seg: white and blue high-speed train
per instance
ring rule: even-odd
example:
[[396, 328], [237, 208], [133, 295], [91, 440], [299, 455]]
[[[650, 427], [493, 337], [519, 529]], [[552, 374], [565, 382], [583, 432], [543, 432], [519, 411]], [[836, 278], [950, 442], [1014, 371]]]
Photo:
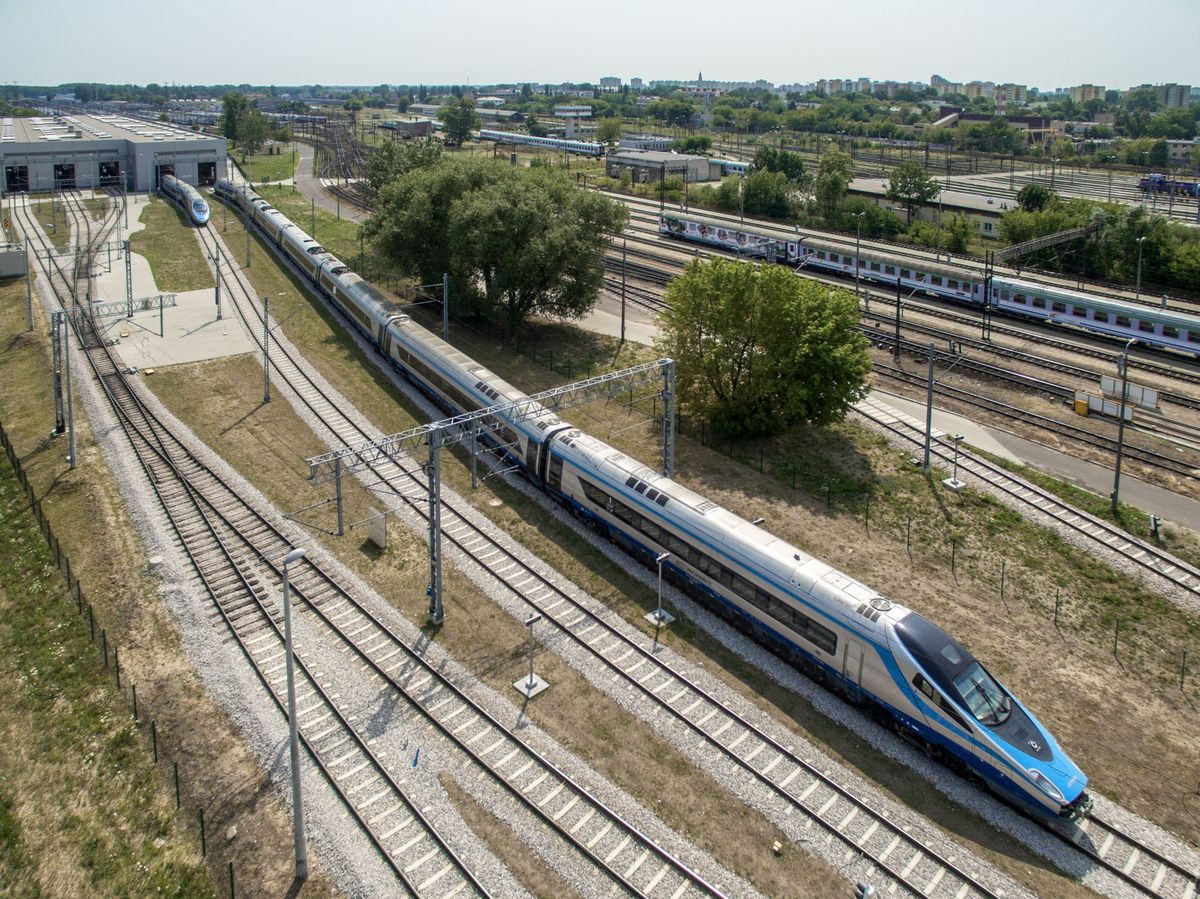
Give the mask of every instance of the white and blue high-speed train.
[[208, 223], [210, 216], [210, 210], [207, 202], [196, 188], [173, 175], [164, 175], [161, 179], [161, 189], [163, 193], [181, 207], [192, 223], [198, 226], [203, 226]]
[[[835, 688], [906, 737], [1027, 811], [1052, 819], [1077, 819], [1090, 809], [1086, 777], [1039, 722], [967, 649], [927, 619], [580, 430], [547, 411], [507, 425], [498, 441], [532, 481], [635, 555], [651, 562], [665, 551], [667, 576], [817, 679]], [[421, 326], [253, 191], [220, 181], [215, 192], [241, 208], [374, 345], [425, 392], [454, 413], [525, 398], [525, 394]]]

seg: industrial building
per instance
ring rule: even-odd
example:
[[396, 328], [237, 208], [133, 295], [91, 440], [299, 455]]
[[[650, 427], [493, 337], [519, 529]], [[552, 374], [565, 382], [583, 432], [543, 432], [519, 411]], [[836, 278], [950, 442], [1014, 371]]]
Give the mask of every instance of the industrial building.
[[120, 115], [67, 115], [29, 118], [4, 118], [0, 127], [0, 185], [5, 193], [113, 186], [132, 191], [146, 191], [165, 174], [173, 174], [194, 186], [208, 185], [227, 175], [226, 141], [222, 138], [208, 136], [159, 122], [151, 122]]
[[721, 161], [702, 156], [680, 154], [650, 150], [627, 150], [619, 149], [607, 156], [607, 172], [610, 177], [619, 178], [623, 170], [630, 170], [636, 183], [656, 182], [662, 177], [682, 177], [688, 184], [720, 179], [722, 172]]

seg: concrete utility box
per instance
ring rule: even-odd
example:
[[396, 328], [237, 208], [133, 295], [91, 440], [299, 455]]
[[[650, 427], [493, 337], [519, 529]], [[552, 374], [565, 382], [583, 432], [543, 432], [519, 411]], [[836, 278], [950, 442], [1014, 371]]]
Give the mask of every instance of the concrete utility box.
[[0, 278], [24, 277], [27, 270], [27, 256], [23, 245], [7, 244], [0, 244]]
[[[1127, 386], [1127, 403], [1132, 404], [1145, 409], [1154, 410], [1158, 409], [1158, 390], [1129, 382]], [[1104, 396], [1114, 398], [1119, 404], [1121, 397], [1122, 387], [1120, 378], [1105, 375], [1101, 377], [1101, 391]]]

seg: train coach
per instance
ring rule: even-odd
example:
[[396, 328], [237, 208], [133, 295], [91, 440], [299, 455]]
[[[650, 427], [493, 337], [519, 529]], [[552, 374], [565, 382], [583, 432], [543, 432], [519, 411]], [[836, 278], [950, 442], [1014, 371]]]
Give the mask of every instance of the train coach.
[[582, 141], [536, 136], [514, 132], [483, 129], [479, 132], [480, 139], [504, 143], [530, 146], [588, 156], [605, 156], [605, 144], [597, 142]]
[[161, 191], [181, 208], [188, 217], [189, 221], [198, 226], [206, 226], [210, 217], [210, 210], [207, 202], [196, 188], [173, 175], [168, 174], [161, 177]]
[[[665, 576], [821, 682], [841, 692], [902, 735], [1022, 809], [1050, 820], [1076, 820], [1090, 809], [1086, 778], [1040, 723], [966, 648], [926, 619], [762, 529], [558, 418], [552, 411], [524, 406], [522, 415], [499, 413], [503, 423], [489, 438], [535, 484], [636, 557], [652, 562], [666, 552]], [[420, 325], [391, 300], [346, 267], [254, 192], [218, 181], [217, 194], [240, 207], [373, 344], [416, 385], [452, 414], [527, 399], [524, 393]]]
[[[740, 224], [672, 212], [660, 214], [659, 232], [665, 236], [720, 247], [746, 256], [854, 278], [856, 271], [859, 278], [930, 295], [978, 307], [985, 305], [983, 274], [939, 262], [889, 254], [874, 248], [860, 250], [857, 261], [851, 246], [796, 231]], [[1136, 338], [1142, 344], [1200, 355], [1200, 317], [1142, 304], [1095, 296], [1055, 285], [1037, 283], [1006, 275], [993, 275], [987, 304], [990, 310], [1121, 339]]]

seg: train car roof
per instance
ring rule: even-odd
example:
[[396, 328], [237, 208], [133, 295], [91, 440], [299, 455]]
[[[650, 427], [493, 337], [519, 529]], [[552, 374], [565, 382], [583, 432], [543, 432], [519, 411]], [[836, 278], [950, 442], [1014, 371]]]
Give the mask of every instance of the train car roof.
[[1071, 304], [1139, 319], [1146, 317], [1158, 322], [1188, 330], [1200, 330], [1200, 315], [1176, 312], [1144, 304], [1096, 296], [1067, 288], [1041, 284], [1008, 277], [994, 277], [993, 286], [1004, 286], [1051, 299], [1058, 299]]

